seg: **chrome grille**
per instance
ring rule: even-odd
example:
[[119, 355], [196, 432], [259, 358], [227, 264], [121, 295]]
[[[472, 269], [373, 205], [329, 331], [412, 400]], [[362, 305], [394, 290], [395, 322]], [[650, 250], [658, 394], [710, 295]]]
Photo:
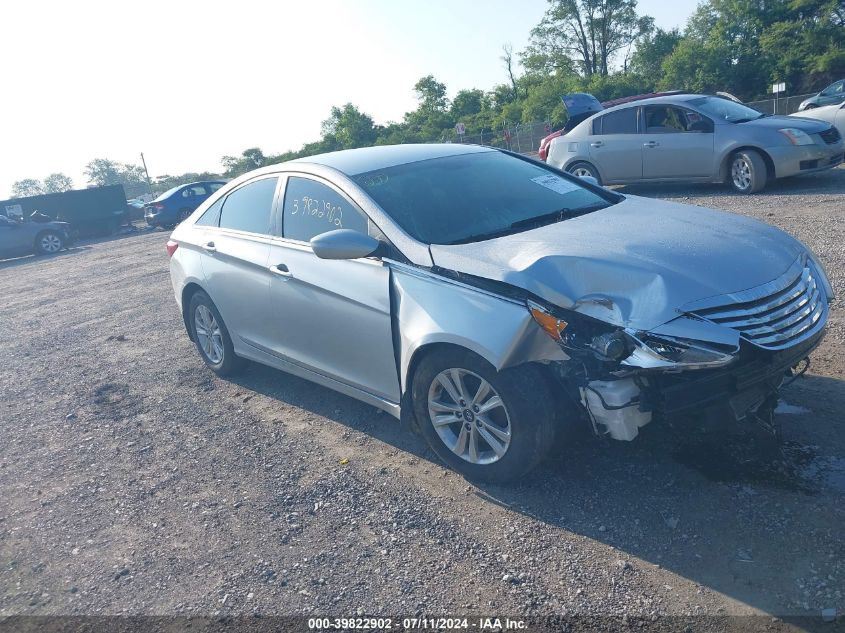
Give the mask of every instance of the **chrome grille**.
[[832, 127], [820, 133], [821, 138], [828, 144], [833, 144], [839, 141], [841, 137], [839, 132], [836, 127]]
[[743, 291], [708, 300], [688, 310], [694, 315], [739, 331], [742, 337], [752, 343], [768, 349], [781, 349], [792, 346], [820, 329], [826, 320], [827, 298], [816, 279], [816, 274], [812, 267], [803, 263], [802, 258], [796, 261], [784, 275], [775, 281]]

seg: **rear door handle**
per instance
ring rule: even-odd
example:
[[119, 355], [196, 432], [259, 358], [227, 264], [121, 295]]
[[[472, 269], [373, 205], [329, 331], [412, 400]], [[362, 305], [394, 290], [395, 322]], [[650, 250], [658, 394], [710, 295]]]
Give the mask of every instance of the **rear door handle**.
[[659, 146], [659, 142], [653, 141], [650, 141], [643, 143], [643, 146], [647, 148], [653, 148]]
[[212, 253], [217, 251], [214, 241], [210, 241], [203, 245], [202, 248], [207, 252]]
[[603, 146], [604, 145], [603, 141], [596, 141], [591, 143], [590, 142], [591, 147], [598, 148]]
[[276, 275], [283, 277], [288, 278], [292, 277], [292, 274], [284, 263], [281, 263], [276, 265], [269, 267], [270, 272]]

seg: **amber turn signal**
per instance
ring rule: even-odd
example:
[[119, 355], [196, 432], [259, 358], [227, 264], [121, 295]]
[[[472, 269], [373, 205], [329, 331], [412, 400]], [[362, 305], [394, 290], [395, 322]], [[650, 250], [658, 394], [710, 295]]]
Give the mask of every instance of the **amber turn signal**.
[[557, 341], [561, 341], [562, 333], [567, 326], [567, 322], [559, 319], [537, 305], [529, 302], [528, 308], [533, 318], [543, 329], [547, 334]]

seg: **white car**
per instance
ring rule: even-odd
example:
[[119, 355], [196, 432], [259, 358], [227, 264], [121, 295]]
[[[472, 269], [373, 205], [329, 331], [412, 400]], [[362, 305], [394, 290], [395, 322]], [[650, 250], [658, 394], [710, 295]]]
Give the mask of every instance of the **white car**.
[[811, 109], [791, 114], [790, 116], [818, 120], [830, 123], [839, 131], [840, 135], [845, 136], [845, 103], [811, 108]]

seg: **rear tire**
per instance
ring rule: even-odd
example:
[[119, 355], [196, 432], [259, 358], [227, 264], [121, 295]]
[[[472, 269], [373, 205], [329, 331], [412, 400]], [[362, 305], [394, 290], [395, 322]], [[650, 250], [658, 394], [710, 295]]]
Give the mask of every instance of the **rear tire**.
[[581, 161], [583, 162], [577, 162], [567, 167], [566, 171], [571, 174], [577, 177], [586, 176], [591, 176], [602, 186], [602, 180], [596, 168], [589, 163]]
[[555, 437], [553, 399], [544, 375], [534, 365], [523, 365], [498, 372], [486, 361], [468, 350], [452, 349], [433, 351], [422, 359], [415, 373], [411, 387], [413, 407], [422, 434], [438, 457], [450, 467], [472, 480], [501, 483], [518, 480], [545, 458], [553, 446]]
[[36, 253], [44, 255], [54, 254], [59, 252], [65, 246], [63, 237], [55, 231], [48, 230], [38, 234], [35, 241], [35, 249]]
[[188, 315], [191, 332], [197, 348], [203, 360], [210, 369], [220, 376], [230, 376], [243, 369], [245, 362], [235, 354], [231, 337], [219, 312], [209, 296], [204, 291], [198, 291], [191, 296]]
[[768, 170], [765, 162], [759, 152], [752, 150], [741, 150], [731, 156], [728, 167], [728, 181], [734, 190], [742, 194], [749, 194], [759, 192], [765, 187], [768, 180]]

